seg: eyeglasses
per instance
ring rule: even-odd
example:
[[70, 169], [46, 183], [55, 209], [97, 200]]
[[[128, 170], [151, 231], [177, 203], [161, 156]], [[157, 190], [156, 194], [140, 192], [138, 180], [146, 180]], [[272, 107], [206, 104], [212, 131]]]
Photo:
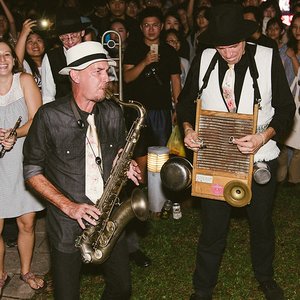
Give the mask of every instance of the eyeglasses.
[[145, 24], [142, 24], [143, 29], [149, 30], [150, 28], [153, 29], [159, 29], [161, 27], [161, 23], [155, 23], [151, 24], [147, 23], [143, 23]]
[[169, 44], [177, 45], [179, 42], [179, 40], [167, 40], [165, 41]]
[[81, 32], [73, 32], [75, 33], [71, 33], [62, 35], [59, 36], [60, 39], [63, 43], [68, 41], [70, 41], [68, 40], [73, 41], [77, 39], [81, 36]]

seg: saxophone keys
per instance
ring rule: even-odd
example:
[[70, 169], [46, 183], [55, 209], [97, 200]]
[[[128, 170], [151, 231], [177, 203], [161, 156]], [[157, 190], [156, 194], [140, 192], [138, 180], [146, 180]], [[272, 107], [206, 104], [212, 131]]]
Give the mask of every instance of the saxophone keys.
[[98, 260], [102, 258], [103, 254], [101, 250], [97, 249], [94, 251], [94, 257]]
[[106, 227], [107, 232], [112, 233], [115, 231], [116, 227], [115, 223], [112, 221], [108, 221]]

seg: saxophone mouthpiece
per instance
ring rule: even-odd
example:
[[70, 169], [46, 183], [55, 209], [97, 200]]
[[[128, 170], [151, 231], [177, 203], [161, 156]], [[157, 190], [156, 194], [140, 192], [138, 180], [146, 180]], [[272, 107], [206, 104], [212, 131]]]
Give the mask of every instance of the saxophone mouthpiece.
[[108, 99], [110, 99], [114, 97], [114, 95], [112, 91], [111, 92], [110, 88], [106, 88], [105, 92], [107, 100]]

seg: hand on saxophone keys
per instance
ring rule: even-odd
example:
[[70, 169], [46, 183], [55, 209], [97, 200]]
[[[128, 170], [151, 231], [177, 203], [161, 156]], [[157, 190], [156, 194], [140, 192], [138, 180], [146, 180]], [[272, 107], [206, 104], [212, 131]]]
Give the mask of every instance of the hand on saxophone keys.
[[[129, 179], [130, 179], [137, 185], [139, 185], [139, 181], [142, 179], [141, 176], [141, 171], [136, 161], [132, 160], [131, 159], [129, 166], [129, 168], [126, 174], [128, 178]], [[118, 152], [118, 153], [113, 162], [113, 167], [117, 164], [118, 160], [120, 157], [122, 153], [123, 149], [120, 149]]]
[[100, 210], [93, 205], [76, 203], [69, 201], [68, 204], [64, 205], [63, 209], [62, 207], [63, 212], [71, 218], [76, 220], [82, 229], [86, 229], [86, 223], [88, 223], [95, 226], [100, 214], [101, 214]]
[[127, 172], [127, 177], [133, 181], [136, 185], [139, 185], [139, 181], [142, 179], [141, 176], [141, 171], [136, 161], [132, 160], [129, 166], [129, 170]]

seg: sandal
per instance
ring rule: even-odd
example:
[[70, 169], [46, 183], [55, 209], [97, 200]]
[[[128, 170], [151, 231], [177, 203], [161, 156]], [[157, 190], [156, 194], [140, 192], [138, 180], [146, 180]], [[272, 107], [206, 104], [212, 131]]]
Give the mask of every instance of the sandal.
[[[46, 287], [46, 283], [45, 281], [41, 279], [36, 277], [32, 272], [29, 272], [25, 274], [20, 274], [20, 279], [29, 285], [30, 288], [36, 291], [40, 291], [39, 292], [45, 289]], [[37, 287], [38, 288], [34, 288], [30, 283], [30, 280], [32, 283], [32, 280]], [[43, 283], [43, 286], [39, 285], [39, 283], [40, 279]]]
[[2, 278], [0, 280], [0, 297], [1, 299], [3, 289], [8, 283], [10, 280], [10, 278], [6, 272], [4, 272]]

